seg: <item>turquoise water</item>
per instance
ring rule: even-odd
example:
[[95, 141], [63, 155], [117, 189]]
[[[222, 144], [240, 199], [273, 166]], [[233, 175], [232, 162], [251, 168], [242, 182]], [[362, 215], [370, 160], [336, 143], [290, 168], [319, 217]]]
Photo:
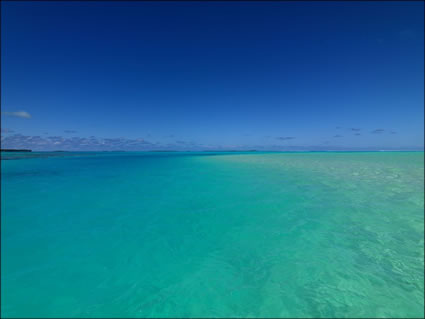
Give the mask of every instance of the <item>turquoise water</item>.
[[341, 152], [311, 153], [45, 153], [5, 154], [2, 161], [1, 192], [1, 313], [2, 317], [424, 317], [424, 152]]

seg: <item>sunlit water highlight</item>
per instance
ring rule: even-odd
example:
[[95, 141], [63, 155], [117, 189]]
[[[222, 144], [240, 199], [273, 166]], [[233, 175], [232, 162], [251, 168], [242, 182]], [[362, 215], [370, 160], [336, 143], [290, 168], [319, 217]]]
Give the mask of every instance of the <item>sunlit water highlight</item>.
[[424, 152], [341, 152], [313, 153], [94, 153], [90, 154], [56, 153], [8, 154], [2, 159], [1, 194], [1, 259], [2, 317], [424, 317]]

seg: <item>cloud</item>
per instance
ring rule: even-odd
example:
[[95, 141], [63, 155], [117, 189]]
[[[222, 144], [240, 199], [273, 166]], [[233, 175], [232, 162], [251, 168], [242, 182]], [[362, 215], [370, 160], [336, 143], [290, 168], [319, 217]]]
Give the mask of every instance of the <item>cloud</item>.
[[141, 138], [131, 139], [122, 137], [116, 138], [100, 138], [92, 136], [88, 138], [84, 137], [78, 137], [50, 136], [46, 137], [36, 136], [28, 136], [20, 134], [7, 135], [9, 136], [2, 137], [2, 147], [7, 148], [26, 148], [34, 150], [67, 150], [71, 151], [86, 150], [100, 151], [105, 150], [142, 150], [155, 145]]
[[[165, 151], [169, 150], [180, 151], [197, 151], [217, 149], [228, 150], [230, 146], [222, 146], [202, 144], [191, 140], [187, 141], [177, 140], [165, 143], [151, 142], [142, 138], [110, 137], [105, 138], [93, 136], [86, 137], [72, 136], [48, 136], [41, 134], [41, 136], [30, 136], [19, 134], [6, 135], [1, 137], [2, 148], [17, 148], [30, 149], [34, 151], [126, 151]], [[232, 149], [253, 149], [253, 146], [245, 145], [235, 145]]]
[[344, 137], [341, 135], [335, 135], [332, 137], [337, 138]]
[[282, 141], [295, 139], [297, 137], [277, 137], [277, 139]]
[[31, 118], [31, 116], [28, 112], [24, 111], [17, 111], [13, 112], [1, 112], [1, 114], [5, 116], [16, 117], [27, 118]]
[[[163, 151], [171, 150], [180, 151], [225, 150], [250, 150], [254, 149], [259, 150], [286, 150], [291, 151], [314, 150], [344, 150], [351, 149], [326, 140], [320, 145], [289, 145], [293, 143], [280, 143], [276, 141], [270, 145], [224, 145], [203, 144], [189, 140], [185, 141], [176, 140], [172, 142], [163, 143], [155, 142], [151, 142], [142, 138], [109, 137], [105, 138], [93, 136], [84, 137], [64, 135], [65, 136], [47, 136], [40, 134], [42, 136], [30, 136], [19, 134], [9, 134], [1, 136], [2, 148], [19, 148], [30, 149], [34, 151], [55, 151], [59, 150], [66, 151]], [[352, 133], [355, 135], [361, 133]], [[342, 140], [333, 140], [336, 142]], [[343, 137], [339, 135], [335, 137]]]
[[360, 136], [362, 134], [358, 133], [353, 134], [356, 136]]
[[351, 128], [352, 131], [359, 131], [362, 129], [358, 128]]
[[384, 129], [378, 128], [380, 129], [376, 129], [370, 132], [373, 134], [379, 134], [385, 131]]
[[64, 130], [65, 133], [70, 133], [68, 134], [77, 133], [77, 131], [73, 130]]
[[390, 131], [390, 134], [396, 134], [398, 133], [394, 131]]
[[27, 118], [31, 118], [31, 116], [28, 112], [24, 111], [17, 111], [15, 112], [1, 112], [2, 115], [14, 117]]

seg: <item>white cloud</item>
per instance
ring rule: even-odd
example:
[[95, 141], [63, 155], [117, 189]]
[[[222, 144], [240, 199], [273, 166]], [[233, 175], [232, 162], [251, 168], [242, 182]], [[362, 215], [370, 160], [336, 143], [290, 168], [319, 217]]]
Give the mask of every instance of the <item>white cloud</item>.
[[31, 118], [31, 116], [28, 112], [24, 111], [17, 111], [15, 112], [1, 112], [2, 115], [16, 117], [27, 118]]

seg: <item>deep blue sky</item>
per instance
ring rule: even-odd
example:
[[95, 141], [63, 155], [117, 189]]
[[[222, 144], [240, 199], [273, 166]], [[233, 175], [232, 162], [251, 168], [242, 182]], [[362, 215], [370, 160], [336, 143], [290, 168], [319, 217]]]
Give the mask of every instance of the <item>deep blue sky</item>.
[[311, 149], [330, 148], [424, 148], [424, 2], [168, 2], [32, 2], [1, 2], [2, 147], [30, 147], [34, 149], [69, 149], [232, 148], [286, 149], [296, 147]]

